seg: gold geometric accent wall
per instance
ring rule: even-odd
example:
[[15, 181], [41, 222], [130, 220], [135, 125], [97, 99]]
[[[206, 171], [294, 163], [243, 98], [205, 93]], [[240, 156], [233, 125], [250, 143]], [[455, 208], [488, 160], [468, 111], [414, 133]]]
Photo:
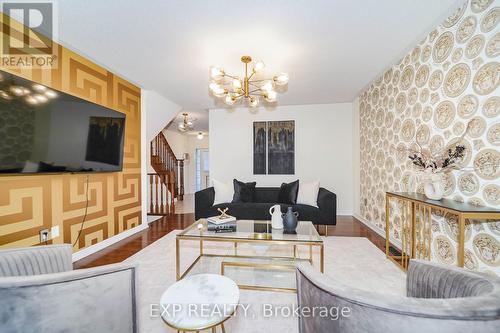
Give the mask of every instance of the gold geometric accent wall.
[[[57, 44], [57, 66], [50, 68], [28, 70], [23, 68], [1, 68], [3, 70], [61, 91], [110, 108], [126, 114], [123, 171], [111, 173], [0, 176], [0, 248], [39, 245], [39, 229], [59, 226], [60, 235], [50, 243], [75, 243], [85, 211], [86, 201], [86, 179], [89, 179], [89, 200], [86, 219], [79, 241], [74, 247], [74, 252], [141, 224], [141, 182], [140, 137], [141, 119], [140, 115], [141, 95], [140, 88], [132, 84], [66, 48]], [[18, 27], [11, 26], [11, 31], [18, 36], [23, 36]], [[2, 39], [5, 29], [4, 20], [2, 16]]]
[[[462, 6], [428, 35], [396, 64], [387, 70], [359, 96], [361, 166], [360, 170], [361, 196], [361, 215], [380, 230], [385, 230], [385, 191], [411, 191], [423, 192], [423, 187], [407, 155], [402, 148], [408, 148], [416, 142], [435, 151], [452, 143], [464, 133], [467, 123], [471, 120], [471, 127], [464, 139], [467, 154], [460, 163], [464, 170], [451, 172], [445, 178], [445, 197], [459, 201], [500, 208], [500, 43], [500, 0], [472, 0], [464, 2]], [[465, 268], [500, 275], [500, 221], [466, 220]], [[431, 233], [430, 260], [456, 265], [458, 252], [457, 217], [432, 208], [431, 217]], [[401, 242], [399, 204], [395, 199], [391, 204], [390, 239], [396, 245]]]

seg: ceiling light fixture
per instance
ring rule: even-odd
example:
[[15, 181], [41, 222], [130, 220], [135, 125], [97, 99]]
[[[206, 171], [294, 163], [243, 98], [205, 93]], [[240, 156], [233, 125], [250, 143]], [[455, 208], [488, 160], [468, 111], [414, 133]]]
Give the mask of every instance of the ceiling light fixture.
[[252, 79], [253, 76], [265, 68], [265, 64], [260, 59], [253, 63], [253, 67], [249, 75], [248, 67], [252, 60], [251, 56], [242, 56], [241, 60], [245, 65], [245, 75], [243, 79], [227, 74], [222, 68], [214, 66], [210, 67], [210, 76], [212, 80], [208, 86], [213, 95], [220, 98], [224, 98], [224, 102], [228, 105], [234, 105], [238, 100], [246, 99], [249, 106], [254, 107], [258, 106], [260, 97], [263, 97], [266, 101], [272, 103], [277, 101], [277, 93], [274, 86], [283, 86], [287, 84], [289, 80], [288, 74], [284, 73], [277, 74], [271, 79]]
[[204, 138], [204, 134], [201, 132], [200, 131], [197, 135], [197, 138], [198, 140], [202, 140]]
[[193, 129], [194, 127], [194, 119], [188, 117], [188, 113], [182, 113], [183, 119], [178, 125], [178, 130], [182, 132], [186, 132]]

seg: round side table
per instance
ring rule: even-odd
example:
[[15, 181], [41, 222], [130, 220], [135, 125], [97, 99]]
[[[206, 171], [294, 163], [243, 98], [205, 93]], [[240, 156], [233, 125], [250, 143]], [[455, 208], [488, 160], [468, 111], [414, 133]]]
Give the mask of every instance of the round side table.
[[186, 277], [170, 286], [161, 296], [160, 303], [164, 310], [161, 317], [165, 323], [179, 332], [193, 331], [197, 332], [201, 330], [212, 329], [212, 332], [216, 332], [216, 327], [220, 325], [223, 333], [225, 333], [224, 322], [232, 316], [236, 310], [239, 300], [239, 289], [235, 282], [227, 277], [215, 274], [197, 274]]

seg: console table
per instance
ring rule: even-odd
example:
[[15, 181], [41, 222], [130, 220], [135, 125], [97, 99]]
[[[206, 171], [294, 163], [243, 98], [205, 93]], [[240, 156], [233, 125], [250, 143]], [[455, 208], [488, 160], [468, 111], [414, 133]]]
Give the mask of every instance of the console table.
[[[458, 238], [457, 261], [459, 267], [464, 267], [465, 239], [465, 223], [466, 219], [495, 220], [500, 220], [500, 209], [480, 206], [475, 206], [467, 203], [463, 203], [449, 199], [433, 200], [428, 199], [424, 194], [404, 192], [386, 192], [386, 256], [398, 265], [404, 270], [406, 270], [410, 259], [415, 258], [431, 260], [432, 226], [432, 220], [431, 209], [441, 210], [457, 216], [458, 230]], [[402, 201], [401, 222], [400, 234], [401, 236], [401, 251], [400, 255], [395, 255], [390, 252], [390, 199], [397, 199]]]

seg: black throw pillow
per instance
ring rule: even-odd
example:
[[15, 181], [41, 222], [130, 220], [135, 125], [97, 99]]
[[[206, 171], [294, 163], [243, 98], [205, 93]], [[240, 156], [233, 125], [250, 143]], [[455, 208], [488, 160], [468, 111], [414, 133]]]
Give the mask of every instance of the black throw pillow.
[[233, 181], [234, 187], [234, 193], [232, 202], [235, 203], [250, 202], [254, 202], [255, 200], [255, 190], [256, 182], [250, 182], [246, 183], [238, 181], [239, 180], [234, 179]]
[[282, 183], [279, 193], [278, 200], [279, 203], [288, 204], [296, 204], [299, 186], [299, 180], [289, 183]]

